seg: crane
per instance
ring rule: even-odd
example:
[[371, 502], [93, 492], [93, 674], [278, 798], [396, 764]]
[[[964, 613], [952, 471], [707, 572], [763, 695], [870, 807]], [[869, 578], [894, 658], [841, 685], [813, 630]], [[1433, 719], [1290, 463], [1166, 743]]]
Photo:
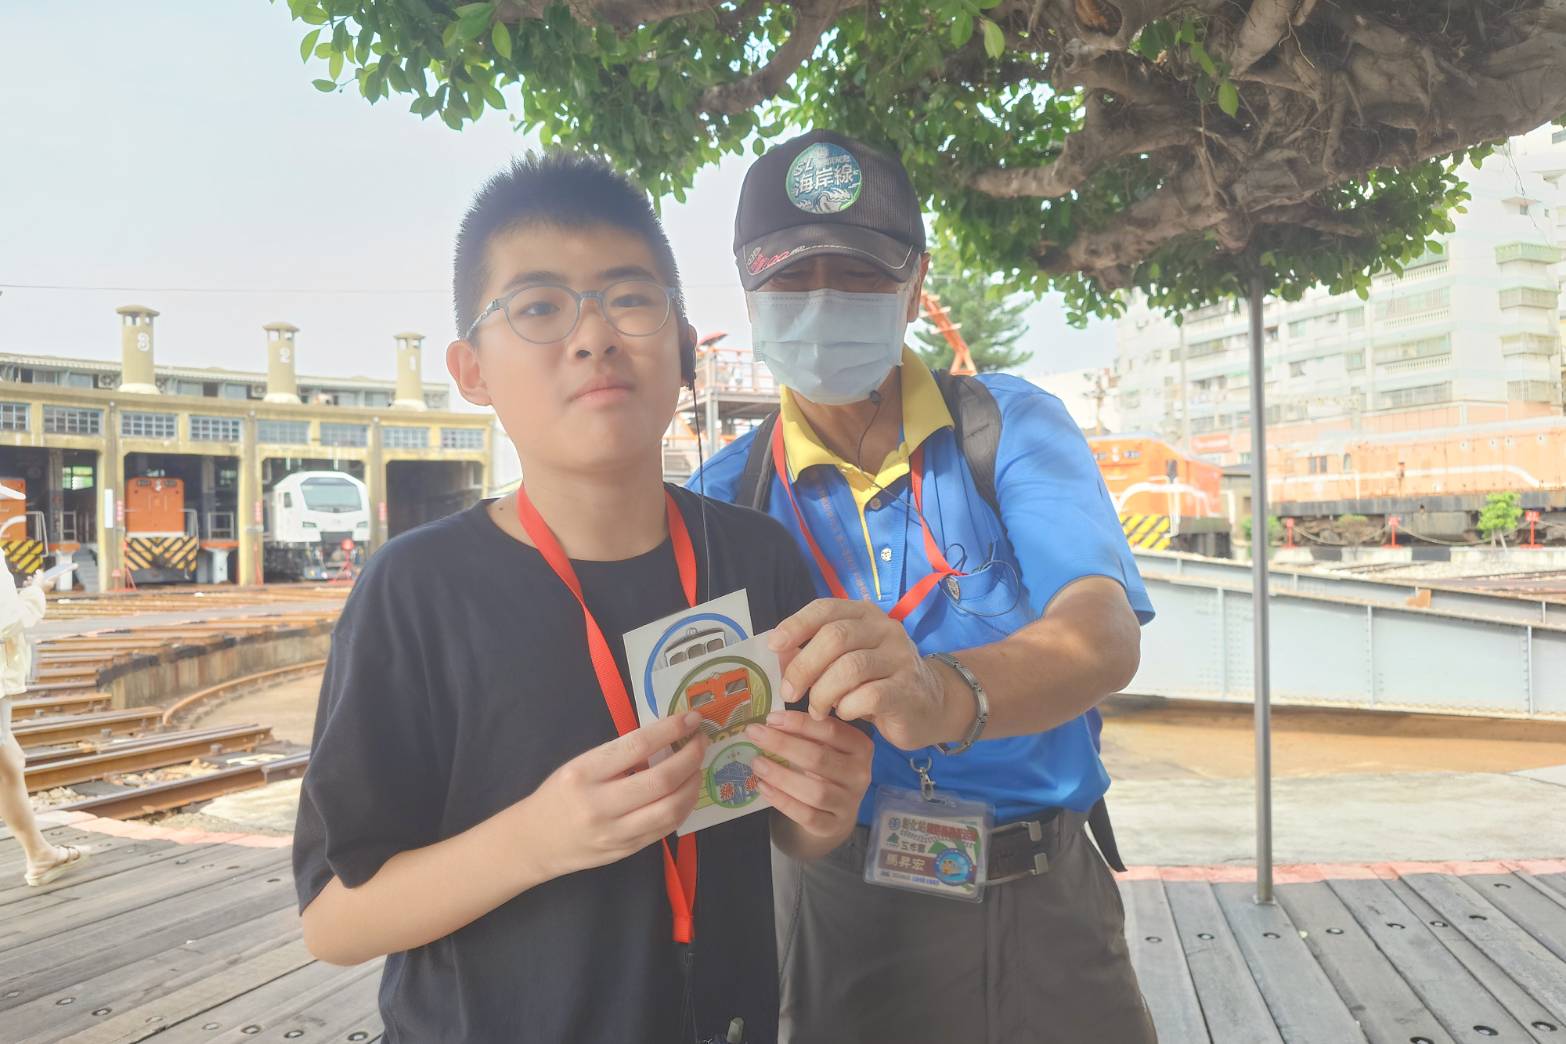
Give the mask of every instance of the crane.
[[921, 306], [926, 316], [953, 349], [954, 357], [949, 372], [954, 375], [972, 376], [977, 373], [968, 346], [937, 296], [927, 291], [921, 291]]

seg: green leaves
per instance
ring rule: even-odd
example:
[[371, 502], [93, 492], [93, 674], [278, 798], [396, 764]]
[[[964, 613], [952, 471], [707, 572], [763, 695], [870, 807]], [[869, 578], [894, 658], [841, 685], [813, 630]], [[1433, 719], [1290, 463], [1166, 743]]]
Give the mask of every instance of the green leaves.
[[1220, 109], [1228, 116], [1233, 117], [1237, 115], [1239, 104], [1239, 97], [1238, 90], [1232, 82], [1226, 79], [1220, 84], [1217, 98]]
[[971, 38], [974, 28], [974, 17], [969, 11], [963, 10], [952, 20], [950, 28], [950, 39], [953, 47], [961, 47]]
[[993, 59], [1000, 57], [1005, 49], [1005, 41], [1003, 32], [996, 23], [986, 18], [982, 20], [984, 44], [986, 53]]
[[499, 56], [509, 60], [513, 55], [511, 32], [509, 26], [501, 22], [495, 22], [491, 34], [492, 45]]
[[[1166, 186], [1175, 169], [1173, 151], [1111, 160], [1070, 193], [1054, 198], [996, 198], [970, 188], [971, 175], [985, 169], [1032, 169], [1050, 164], [1081, 125], [1083, 94], [1053, 90], [1043, 74], [1060, 42], [1051, 34], [1021, 35], [1022, 21], [995, 0], [886, 0], [845, 11], [795, 74], [752, 112], [703, 112], [702, 94], [757, 72], [794, 30], [797, 15], [783, 4], [714, 0], [710, 9], [657, 21], [582, 23], [564, 2], [533, 16], [524, 6], [427, 0], [286, 0], [294, 17], [307, 27], [298, 52], [326, 63], [316, 89], [333, 93], [353, 79], [367, 101], [399, 94], [414, 114], [459, 131], [490, 108], [505, 112], [539, 140], [596, 154], [634, 175], [656, 199], [683, 199], [698, 173], [729, 155], [760, 155], [768, 146], [812, 126], [832, 126], [902, 156], [935, 227], [940, 268], [973, 280], [979, 312], [1011, 304], [1010, 293], [1059, 290], [1072, 320], [1118, 313], [1123, 299], [1082, 273], [1061, 270], [1060, 256], [1083, 236], [1098, 234]], [[1319, 193], [1308, 201], [1364, 233], [1342, 238], [1291, 226], [1260, 226], [1253, 237], [1272, 287], [1286, 298], [1319, 283], [1340, 292], [1366, 289], [1372, 272], [1411, 261], [1451, 228], [1445, 213], [1465, 200], [1452, 160], [1366, 174], [1364, 180]], [[1213, 15], [1174, 16], [1144, 24], [1125, 57], [1156, 65], [1211, 129], [1230, 134], [1262, 104], [1263, 89], [1247, 85], [1245, 96], [1206, 47]], [[1196, 231], [1128, 261], [1127, 278], [1158, 310], [1185, 311], [1241, 290], [1241, 262], [1211, 235]]]

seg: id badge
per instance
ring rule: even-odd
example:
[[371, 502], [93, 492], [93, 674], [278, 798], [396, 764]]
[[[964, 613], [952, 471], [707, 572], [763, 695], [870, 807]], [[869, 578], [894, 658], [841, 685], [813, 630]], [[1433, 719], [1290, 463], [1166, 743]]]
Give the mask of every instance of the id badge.
[[988, 803], [964, 800], [938, 791], [927, 797], [917, 790], [886, 786], [877, 788], [863, 877], [868, 883], [972, 902], [981, 902], [986, 881], [989, 843], [994, 817], [993, 809]]

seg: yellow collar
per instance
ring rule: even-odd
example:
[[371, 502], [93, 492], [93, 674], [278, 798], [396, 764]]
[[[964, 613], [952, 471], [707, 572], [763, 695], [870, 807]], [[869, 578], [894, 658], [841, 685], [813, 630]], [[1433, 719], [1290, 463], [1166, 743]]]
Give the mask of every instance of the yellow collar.
[[792, 392], [785, 388], [781, 394], [780, 420], [791, 479], [811, 467], [823, 465], [839, 468], [855, 493], [857, 500], [868, 500], [875, 489], [883, 489], [907, 472], [909, 455], [939, 429], [953, 426], [953, 420], [932, 374], [919, 358], [904, 346], [901, 362], [901, 400], [904, 440], [882, 463], [877, 474], [871, 477], [852, 464], [837, 458], [821, 440], [801, 411]]

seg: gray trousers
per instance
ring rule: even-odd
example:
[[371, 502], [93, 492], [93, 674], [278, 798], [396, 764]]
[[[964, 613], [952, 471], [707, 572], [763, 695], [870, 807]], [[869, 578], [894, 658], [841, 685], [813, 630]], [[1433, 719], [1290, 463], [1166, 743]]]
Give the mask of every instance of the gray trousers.
[[1066, 812], [1060, 818], [1061, 843], [1047, 873], [988, 887], [983, 903], [975, 904], [871, 885], [862, 880], [865, 831], [815, 863], [801, 864], [773, 851], [781, 982], [781, 1044], [1152, 1044], [1157, 1037], [1133, 971], [1124, 934], [1124, 909], [1109, 868], [1085, 835], [1082, 816]]

